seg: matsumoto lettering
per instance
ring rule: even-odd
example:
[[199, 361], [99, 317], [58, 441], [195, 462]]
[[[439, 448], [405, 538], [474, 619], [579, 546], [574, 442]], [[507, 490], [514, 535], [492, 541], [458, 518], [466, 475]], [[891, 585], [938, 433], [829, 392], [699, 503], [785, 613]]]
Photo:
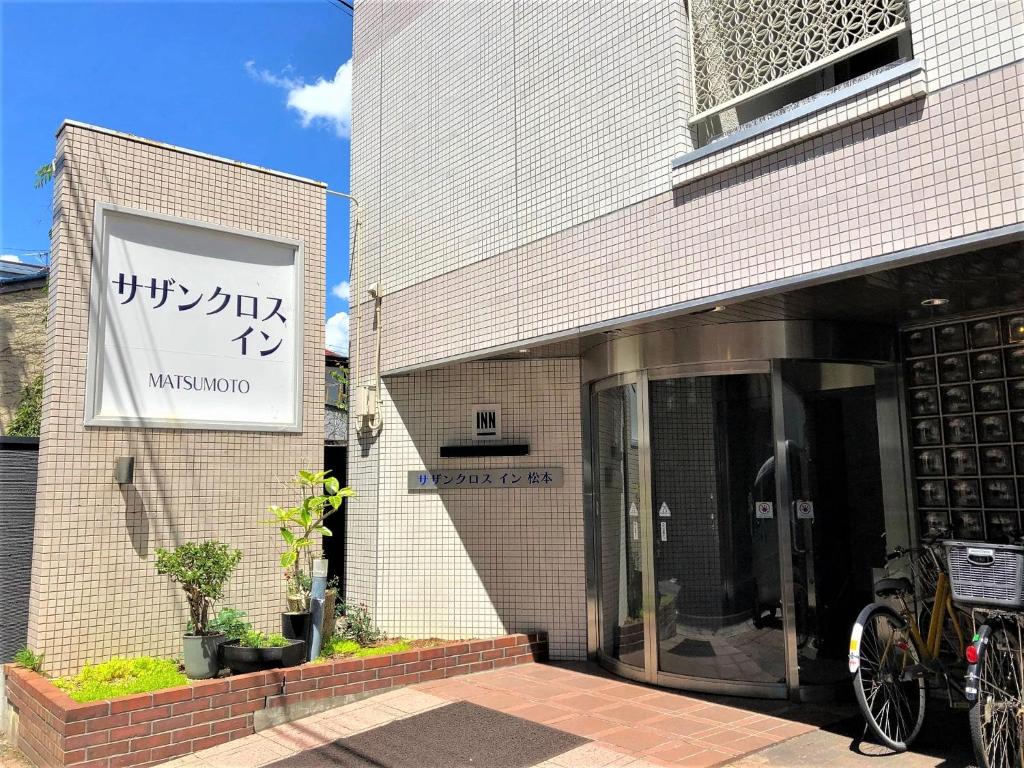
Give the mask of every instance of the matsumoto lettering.
[[149, 376], [149, 387], [155, 388], [203, 392], [234, 393], [247, 394], [250, 390], [250, 382], [246, 379], [238, 379], [219, 377], [212, 377], [165, 373], [155, 374], [151, 372]]

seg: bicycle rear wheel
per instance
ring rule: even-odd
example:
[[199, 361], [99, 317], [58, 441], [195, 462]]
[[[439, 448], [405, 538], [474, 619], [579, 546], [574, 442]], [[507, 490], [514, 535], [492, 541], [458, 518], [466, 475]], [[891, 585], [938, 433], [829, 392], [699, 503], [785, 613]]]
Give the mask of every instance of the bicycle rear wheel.
[[1024, 724], [1024, 689], [1021, 640], [1016, 624], [988, 623], [979, 629], [981, 651], [972, 671], [976, 675], [977, 693], [969, 713], [970, 728], [976, 757], [980, 768], [1019, 768], [1022, 764], [1022, 728]]
[[855, 693], [861, 712], [870, 729], [883, 744], [899, 753], [905, 751], [917, 736], [923, 724], [926, 704], [926, 687], [924, 678], [920, 673], [920, 657], [907, 629], [906, 622], [890, 608], [876, 604], [867, 607], [856, 620], [851, 641], [851, 665], [855, 654], [859, 656], [853, 680]]

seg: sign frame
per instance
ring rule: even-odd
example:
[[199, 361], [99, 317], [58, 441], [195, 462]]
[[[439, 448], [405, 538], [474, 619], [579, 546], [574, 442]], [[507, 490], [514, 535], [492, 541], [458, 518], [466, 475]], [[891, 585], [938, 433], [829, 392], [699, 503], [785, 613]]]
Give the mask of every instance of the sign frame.
[[[302, 240], [263, 233], [129, 207], [109, 202], [97, 201], [94, 208], [89, 295], [84, 425], [88, 427], [132, 427], [141, 428], [302, 433], [303, 427], [304, 341], [305, 317], [304, 294], [305, 270], [304, 245]], [[292, 330], [294, 378], [294, 397], [291, 422], [236, 421], [152, 418], [142, 416], [99, 416], [103, 366], [100, 359], [103, 353], [107, 322], [107, 307], [103, 298], [108, 276], [109, 263], [104, 246], [107, 235], [107, 217], [110, 213], [136, 217], [211, 232], [277, 244], [293, 249], [294, 297], [295, 324]]]

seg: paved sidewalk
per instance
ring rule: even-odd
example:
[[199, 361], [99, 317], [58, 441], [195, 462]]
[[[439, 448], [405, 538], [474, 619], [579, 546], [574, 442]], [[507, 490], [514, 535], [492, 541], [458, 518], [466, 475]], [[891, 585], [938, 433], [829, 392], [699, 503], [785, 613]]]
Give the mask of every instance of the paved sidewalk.
[[[261, 768], [281, 761], [281, 768], [316, 766], [430, 766], [424, 762], [425, 740], [436, 746], [437, 766], [477, 764], [482, 768], [644, 768], [648, 766], [709, 766], [735, 764], [740, 766], [833, 765], [850, 750], [851, 739], [841, 731], [829, 733], [818, 728], [851, 721], [851, 707], [817, 707], [777, 702], [738, 701], [673, 693], [614, 678], [592, 666], [531, 664], [421, 684], [396, 690], [252, 735], [166, 764], [170, 768]], [[460, 712], [483, 712], [499, 730], [488, 732], [479, 726], [452, 727], [451, 706], [462, 701]], [[962, 765], [938, 760], [913, 761], [906, 755], [874, 762], [889, 768]], [[819, 739], [809, 750], [800, 746], [807, 739]], [[448, 722], [440, 733], [430, 723]], [[533, 729], [521, 737], [517, 728]], [[532, 761], [528, 754], [544, 756]]]

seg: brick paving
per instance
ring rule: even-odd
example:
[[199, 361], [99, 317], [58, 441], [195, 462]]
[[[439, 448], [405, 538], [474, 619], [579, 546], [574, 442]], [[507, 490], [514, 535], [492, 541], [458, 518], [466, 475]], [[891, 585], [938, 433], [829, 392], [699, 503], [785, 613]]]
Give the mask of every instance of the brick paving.
[[[168, 768], [260, 768], [281, 759], [457, 701], [466, 701], [586, 738], [591, 741], [536, 765], [540, 768], [645, 768], [649, 766], [687, 766], [698, 768], [721, 765], [754, 766], [808, 766], [850, 764], [851, 738], [834, 724], [849, 721], [856, 711], [848, 706], [821, 707], [699, 696], [665, 691], [615, 678], [590, 665], [527, 665], [428, 682], [385, 693], [280, 726], [167, 763]], [[888, 768], [965, 765], [925, 755], [900, 755], [881, 761]]]

